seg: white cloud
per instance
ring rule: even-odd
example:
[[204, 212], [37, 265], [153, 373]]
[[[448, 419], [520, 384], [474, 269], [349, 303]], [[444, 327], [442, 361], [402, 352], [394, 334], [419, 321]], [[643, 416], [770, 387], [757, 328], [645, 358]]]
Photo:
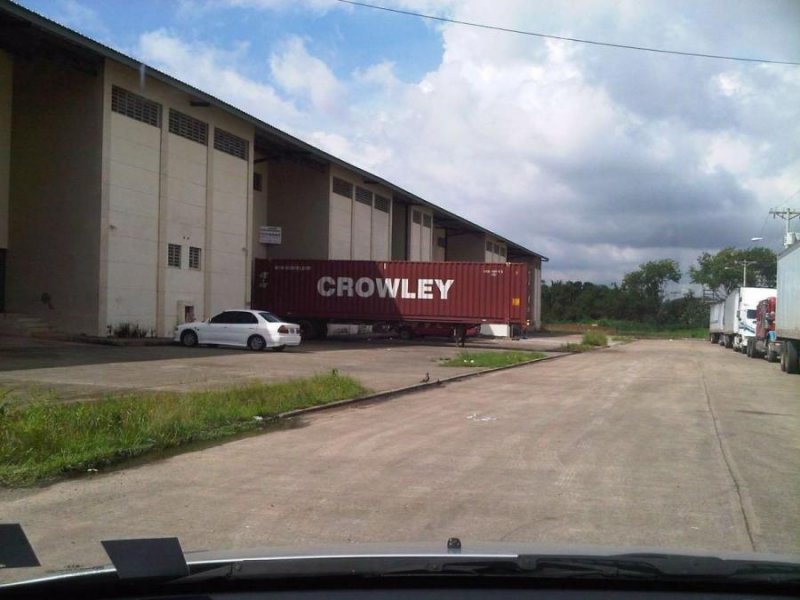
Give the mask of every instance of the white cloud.
[[97, 12], [91, 8], [82, 4], [76, 0], [59, 0], [58, 5], [58, 11], [54, 17], [54, 20], [65, 25], [101, 40], [109, 37], [109, 30]]
[[230, 103], [240, 109], [279, 127], [294, 129], [301, 116], [292, 103], [280, 97], [271, 86], [251, 79], [241, 74], [234, 66], [247, 46], [238, 46], [234, 51], [225, 51], [206, 44], [187, 42], [163, 29], [140, 35], [137, 53], [140, 59], [187, 83]]
[[[238, 53], [185, 42], [163, 31], [142, 36], [145, 59], [314, 144], [552, 258], [545, 277], [611, 281], [650, 258], [676, 258], [687, 268], [701, 250], [745, 242], [770, 208], [799, 187], [800, 101], [800, 74], [796, 68], [770, 67], [591, 47], [437, 23], [442, 39], [442, 62], [418, 80], [404, 83], [395, 76], [395, 65], [380, 56], [339, 78], [301, 37], [289, 35], [272, 51], [268, 62], [275, 87], [245, 77]], [[654, 2], [647, 11], [636, 1], [582, 4], [553, 1], [438, 3], [427, 0], [404, 0], [394, 5], [502, 26], [637, 44], [736, 54], [742, 32], [762, 31], [743, 48], [758, 48], [754, 41], [765, 40], [761, 53], [800, 54], [800, 43], [757, 9], [734, 8], [724, 29], [691, 2]], [[230, 0], [259, 8], [283, 10], [283, 2]]]
[[340, 113], [345, 107], [347, 102], [345, 86], [341, 85], [333, 73], [322, 60], [309, 54], [302, 39], [296, 36], [291, 36], [282, 43], [279, 51], [272, 54], [270, 61], [270, 66], [274, 80], [287, 92], [296, 97], [310, 100], [312, 110], [335, 114]]

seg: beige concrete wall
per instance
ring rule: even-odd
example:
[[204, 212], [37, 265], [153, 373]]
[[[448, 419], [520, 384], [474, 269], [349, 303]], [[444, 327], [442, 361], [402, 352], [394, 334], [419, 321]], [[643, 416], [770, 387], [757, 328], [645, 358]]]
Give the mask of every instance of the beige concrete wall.
[[213, 196], [211, 222], [207, 228], [208, 246], [207, 275], [210, 279], [210, 287], [206, 291], [206, 317], [228, 308], [242, 308], [249, 305], [249, 289], [245, 296], [243, 284], [250, 269], [246, 243], [249, 237], [247, 197], [250, 187], [248, 172], [248, 162], [217, 150], [212, 150], [214, 164], [209, 167], [213, 181], [210, 192]]
[[[266, 254], [272, 258], [315, 259], [327, 259], [329, 254], [329, 217], [330, 177], [327, 169], [318, 169], [288, 160], [270, 163], [268, 182], [268, 224], [282, 227], [282, 245], [266, 246]], [[349, 213], [346, 222], [351, 222]]]
[[107, 272], [105, 296], [106, 296], [107, 324], [113, 328], [123, 323], [132, 323], [149, 330], [155, 330], [157, 323], [157, 273], [159, 253], [159, 241], [158, 237], [161, 146], [161, 129], [116, 113], [110, 113], [110, 138], [108, 194], [108, 228], [106, 268]]
[[[391, 215], [392, 205], [390, 191], [382, 186], [372, 183], [364, 183], [361, 177], [356, 174], [334, 165], [331, 169], [329, 240], [329, 255], [331, 259], [348, 260], [389, 260], [393, 233]], [[353, 189], [353, 197], [349, 198], [333, 191], [333, 176], [349, 182]], [[389, 201], [389, 213], [382, 211], [375, 207], [376, 196], [380, 196]], [[355, 199], [358, 193], [368, 202], [362, 202]]]
[[426, 207], [418, 206], [410, 206], [408, 210], [408, 261], [422, 261], [424, 262], [433, 260], [433, 238], [432, 211]]
[[66, 62], [55, 63], [34, 59], [15, 59], [13, 77], [9, 203], [9, 234], [7, 260], [7, 310], [40, 316], [69, 331], [98, 334], [98, 277], [100, 228], [103, 74], [74, 69]]
[[352, 260], [371, 260], [372, 226], [372, 214], [373, 210], [372, 206], [358, 201], [353, 201], [351, 256]]
[[10, 177], [11, 143], [12, 114], [13, 64], [12, 57], [0, 49], [0, 248], [8, 248], [9, 191]]
[[[103, 175], [104, 204], [103, 217], [108, 228], [101, 249], [103, 255], [101, 281], [105, 292], [99, 320], [112, 325], [128, 320], [156, 330], [159, 335], [170, 335], [175, 325], [184, 320], [184, 307], [193, 306], [195, 318], [204, 318], [221, 309], [249, 306], [254, 227], [252, 181], [254, 131], [252, 125], [213, 107], [191, 106], [191, 97], [180, 90], [146, 77], [142, 86], [138, 71], [107, 60], [105, 83], [105, 124]], [[113, 84], [160, 104], [162, 113], [160, 129], [111, 111], [111, 92]], [[209, 124], [207, 145], [169, 132], [169, 112], [171, 108]], [[244, 139], [248, 147], [246, 160], [214, 148], [215, 127]], [[169, 267], [166, 261], [169, 243], [181, 245], [181, 267]], [[201, 249], [201, 268], [189, 269], [189, 254], [192, 247]]]
[[[163, 328], [166, 335], [173, 326], [185, 322], [185, 307], [192, 307], [195, 317], [200, 318], [205, 314], [204, 293], [206, 263], [208, 259], [208, 246], [206, 242], [206, 213], [208, 148], [202, 144], [171, 133], [167, 133], [164, 171], [166, 188], [161, 191], [167, 197], [162, 213], [166, 219], [163, 236], [167, 243], [178, 244], [182, 247], [181, 268], [164, 266], [163, 298], [160, 310], [163, 314]], [[200, 269], [189, 268], [189, 254], [192, 247], [200, 249], [201, 259]]]

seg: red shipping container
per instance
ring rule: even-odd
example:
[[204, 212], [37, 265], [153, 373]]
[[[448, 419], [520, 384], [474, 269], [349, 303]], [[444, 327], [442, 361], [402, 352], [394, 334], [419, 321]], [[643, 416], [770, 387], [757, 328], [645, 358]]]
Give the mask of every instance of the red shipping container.
[[288, 319], [309, 319], [342, 321], [429, 322], [470, 324], [489, 323], [515, 324], [524, 327], [528, 316], [529, 282], [528, 266], [523, 263], [426, 262], [385, 261], [255, 260], [255, 271], [252, 307], [267, 310]]

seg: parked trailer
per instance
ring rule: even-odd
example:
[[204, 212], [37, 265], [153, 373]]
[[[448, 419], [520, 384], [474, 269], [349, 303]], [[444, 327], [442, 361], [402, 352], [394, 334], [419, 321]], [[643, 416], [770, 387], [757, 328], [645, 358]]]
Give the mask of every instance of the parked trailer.
[[776, 309], [775, 331], [777, 340], [782, 341], [781, 364], [781, 369], [788, 373], [797, 374], [800, 370], [800, 243], [796, 243], [779, 255], [777, 263], [777, 293], [778, 301]]
[[759, 302], [756, 309], [756, 328], [755, 335], [747, 339], [746, 352], [749, 357], [754, 358], [764, 357], [770, 362], [776, 362], [782, 353], [782, 343], [777, 340], [775, 329], [776, 305], [778, 300], [774, 295]]
[[411, 337], [415, 328], [423, 323], [434, 324], [455, 330], [463, 342], [468, 328], [485, 323], [502, 323], [523, 329], [529, 325], [530, 279], [528, 265], [521, 263], [426, 262], [383, 261], [256, 260], [252, 306], [270, 311], [300, 324], [307, 338], [325, 335], [328, 323], [364, 323], [397, 331], [403, 337]]
[[776, 290], [772, 288], [758, 288], [746, 287], [734, 290], [726, 299], [724, 303], [723, 325], [720, 343], [726, 347], [742, 352], [746, 352], [747, 338], [755, 336], [756, 314], [756, 309], [758, 302], [776, 294]]
[[723, 322], [725, 302], [723, 301], [711, 305], [710, 309], [709, 332], [709, 341], [713, 343], [719, 343], [721, 335], [723, 331]]

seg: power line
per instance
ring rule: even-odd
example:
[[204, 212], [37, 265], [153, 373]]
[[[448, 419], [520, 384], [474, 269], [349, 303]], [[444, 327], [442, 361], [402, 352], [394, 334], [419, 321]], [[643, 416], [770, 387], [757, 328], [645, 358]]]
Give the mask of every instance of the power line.
[[689, 52], [606, 42], [540, 33], [459, 20], [386, 7], [352, 0], [336, 0], [342, 3], [409, 16], [484, 29], [537, 37], [601, 46], [658, 53], [715, 59], [761, 63], [800, 66], [800, 62], [773, 60], [757, 58], [740, 57]]

